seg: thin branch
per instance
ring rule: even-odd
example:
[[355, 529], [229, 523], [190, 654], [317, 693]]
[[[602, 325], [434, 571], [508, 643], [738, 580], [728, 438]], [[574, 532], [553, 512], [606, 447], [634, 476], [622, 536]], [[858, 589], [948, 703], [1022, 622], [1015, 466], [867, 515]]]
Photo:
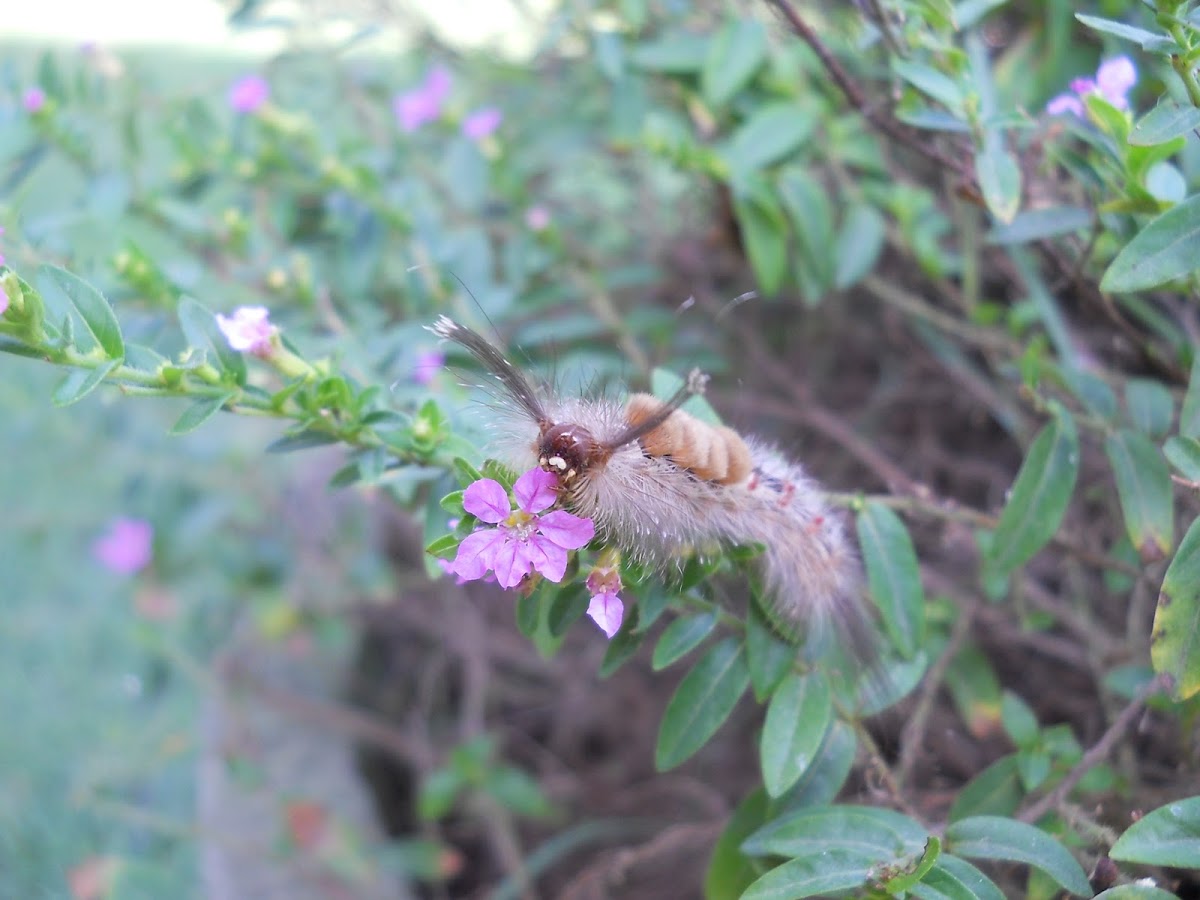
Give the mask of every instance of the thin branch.
[[788, 0], [765, 0], [769, 5], [775, 7], [787, 22], [793, 32], [813, 50], [833, 81], [851, 104], [876, 129], [888, 137], [951, 170], [967, 184], [975, 184], [974, 173], [964, 160], [950, 156], [939, 149], [925, 136], [917, 134], [871, 104], [855, 82], [820, 39], [816, 32], [800, 15]]
[[1148, 699], [1166, 687], [1166, 676], [1159, 675], [1143, 686], [1129, 703], [1117, 716], [1108, 729], [1052, 791], [1020, 813], [1018, 820], [1028, 823], [1034, 823], [1052, 810], [1056, 810], [1088, 772], [1107, 758], [1115, 746], [1133, 726], [1141, 714]]

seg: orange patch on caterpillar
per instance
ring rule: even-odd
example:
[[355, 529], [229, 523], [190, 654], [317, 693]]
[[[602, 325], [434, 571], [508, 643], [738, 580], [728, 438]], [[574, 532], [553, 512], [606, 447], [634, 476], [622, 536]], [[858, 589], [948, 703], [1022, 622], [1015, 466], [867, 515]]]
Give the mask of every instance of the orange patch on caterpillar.
[[[738, 433], [728, 427], [710, 425], [681, 410], [675, 410], [663, 423], [640, 438], [638, 443], [649, 456], [667, 458], [703, 480], [721, 484], [734, 484], [743, 481], [751, 474], [753, 464], [750, 450]], [[625, 417], [632, 427], [648, 420], [663, 408], [663, 402], [648, 394], [633, 394], [625, 407]]]

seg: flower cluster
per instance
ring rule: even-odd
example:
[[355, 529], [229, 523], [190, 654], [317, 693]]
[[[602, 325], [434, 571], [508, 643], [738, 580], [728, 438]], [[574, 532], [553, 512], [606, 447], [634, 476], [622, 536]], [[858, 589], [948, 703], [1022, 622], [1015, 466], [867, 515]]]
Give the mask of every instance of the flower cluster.
[[590, 519], [579, 518], [563, 510], [546, 511], [557, 500], [557, 478], [538, 467], [519, 477], [512, 488], [517, 507], [513, 509], [505, 489], [493, 479], [481, 479], [468, 486], [463, 497], [463, 508], [483, 522], [497, 527], [473, 531], [460, 545], [449, 570], [466, 581], [482, 579], [489, 570], [494, 572], [498, 583], [506, 589], [516, 587], [524, 577], [535, 571], [554, 582], [561, 581], [565, 573], [568, 551], [581, 548], [594, 537], [594, 526]]
[[1070, 90], [1053, 98], [1046, 106], [1046, 112], [1051, 115], [1071, 114], [1081, 118], [1086, 118], [1086, 108], [1082, 98], [1091, 95], [1098, 95], [1114, 107], [1123, 110], [1128, 108], [1128, 95], [1138, 79], [1136, 69], [1128, 57], [1120, 56], [1105, 62], [1100, 65], [1094, 78], [1076, 78], [1071, 81]]
[[[488, 579], [491, 575], [505, 589], [517, 588], [534, 572], [552, 582], [561, 582], [565, 574], [569, 551], [582, 548], [594, 537], [594, 522], [560, 509], [548, 511], [557, 501], [557, 476], [535, 467], [518, 478], [512, 490], [515, 507], [501, 484], [486, 477], [473, 483], [463, 492], [463, 508], [488, 526], [475, 531], [463, 539], [453, 561], [442, 561], [442, 568], [463, 582]], [[587, 587], [593, 596], [587, 613], [610, 638], [618, 631], [623, 618], [623, 605], [617, 594], [622, 585], [614, 562], [596, 568], [587, 579]]]

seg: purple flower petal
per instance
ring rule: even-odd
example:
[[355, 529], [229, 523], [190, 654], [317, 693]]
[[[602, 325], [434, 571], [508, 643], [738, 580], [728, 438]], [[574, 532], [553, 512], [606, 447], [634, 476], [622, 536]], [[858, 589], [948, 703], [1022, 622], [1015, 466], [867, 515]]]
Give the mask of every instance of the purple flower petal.
[[425, 350], [418, 353], [413, 369], [412, 379], [419, 384], [426, 385], [430, 384], [445, 364], [445, 354], [438, 350]]
[[509, 537], [503, 537], [501, 546], [497, 547], [492, 563], [498, 583], [505, 589], [516, 587], [531, 570], [531, 561], [528, 554], [525, 542]]
[[538, 513], [552, 505], [557, 497], [557, 477], [541, 468], [535, 468], [520, 476], [514, 485], [513, 494], [519, 508], [525, 512], [533, 514]]
[[[8, 308], [10, 302], [7, 294], [3, 287], [0, 287], [0, 317], [4, 314]], [[2, 259], [0, 259], [0, 264], [2, 264]]]
[[452, 82], [449, 70], [442, 66], [435, 66], [429, 71], [420, 85], [412, 90], [397, 95], [393, 101], [393, 110], [402, 130], [408, 133], [414, 132], [426, 124], [435, 121], [441, 116], [442, 108], [450, 93]]
[[1070, 114], [1081, 118], [1085, 117], [1086, 110], [1083, 103], [1076, 95], [1069, 93], [1064, 93], [1053, 98], [1046, 106], [1046, 113], [1052, 116]]
[[496, 131], [502, 122], [503, 116], [501, 110], [493, 107], [484, 107], [470, 114], [463, 121], [461, 127], [462, 134], [469, 139], [475, 141], [480, 141], [488, 137]]
[[138, 519], [120, 517], [112, 521], [107, 532], [92, 544], [92, 553], [95, 559], [111, 571], [126, 575], [135, 573], [148, 565], [152, 557], [153, 528], [149, 522]]
[[564, 576], [568, 559], [566, 550], [540, 535], [534, 535], [525, 544], [525, 555], [529, 559], [530, 565], [547, 579], [556, 583], [560, 582]]
[[482, 521], [491, 524], [496, 524], [505, 520], [511, 514], [511, 504], [507, 494], [502, 486], [494, 480], [485, 478], [475, 482], [466, 488], [463, 497], [464, 509]]
[[268, 83], [261, 75], [251, 74], [240, 78], [231, 86], [228, 96], [229, 105], [235, 112], [243, 114], [256, 112], [268, 101], [270, 91]]
[[218, 326], [232, 349], [242, 352], [248, 352], [258, 355], [269, 355], [272, 350], [272, 340], [278, 329], [269, 322], [269, 311], [266, 307], [256, 306], [244, 306], [235, 309], [230, 318], [218, 313], [216, 319]]
[[1128, 105], [1127, 95], [1137, 81], [1137, 72], [1133, 63], [1128, 57], [1120, 56], [1102, 63], [1097, 72], [1095, 80], [1096, 89], [1110, 103], [1118, 109], [1125, 109]]
[[22, 98], [23, 109], [32, 114], [39, 112], [45, 105], [47, 97], [44, 91], [39, 86], [34, 86], [25, 91]]
[[469, 534], [460, 544], [455, 558], [447, 570], [452, 572], [465, 581], [480, 580], [492, 566], [496, 551], [503, 542], [503, 534], [491, 529], [486, 529]]
[[618, 631], [623, 621], [624, 609], [623, 603], [616, 594], [606, 593], [593, 596], [586, 614], [592, 618], [610, 640]]
[[581, 518], [562, 510], [557, 510], [537, 518], [537, 530], [539, 534], [561, 548], [568, 550], [578, 549], [584, 546], [595, 536], [595, 526], [591, 519]]

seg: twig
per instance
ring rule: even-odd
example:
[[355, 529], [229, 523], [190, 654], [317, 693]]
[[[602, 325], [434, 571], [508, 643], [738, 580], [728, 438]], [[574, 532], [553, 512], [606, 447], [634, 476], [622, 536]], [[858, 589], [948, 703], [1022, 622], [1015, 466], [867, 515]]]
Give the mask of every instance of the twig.
[[432, 769], [433, 759], [429, 748], [384, 722], [366, 713], [310, 698], [269, 684], [248, 672], [241, 666], [232, 661], [226, 664], [224, 672], [234, 684], [246, 688], [272, 707], [285, 715], [345, 734], [381, 749], [424, 772]]
[[949, 666], [969, 633], [974, 620], [974, 610], [969, 607], [963, 607], [941, 654], [929, 669], [921, 689], [921, 695], [913, 712], [902, 732], [900, 757], [897, 764], [895, 776], [897, 783], [902, 786], [907, 780], [917, 760], [923, 741], [925, 728], [937, 693], [942, 684]]
[[1166, 676], [1160, 675], [1143, 686], [1129, 703], [1117, 716], [1108, 729], [1094, 745], [1086, 751], [1081, 759], [1052, 791], [1020, 813], [1019, 820], [1028, 823], [1034, 823], [1052, 810], [1057, 809], [1088, 772], [1109, 756], [1114, 747], [1131, 728], [1142, 712], [1147, 700], [1166, 686]]
[[769, 5], [775, 7], [784, 18], [794, 33], [812, 49], [834, 82], [854, 108], [867, 119], [874, 128], [896, 141], [951, 170], [967, 184], [975, 184], [974, 175], [970, 167], [962, 160], [946, 154], [940, 150], [925, 136], [918, 135], [895, 120], [889, 115], [881, 115], [877, 108], [870, 104], [858, 86], [824, 44], [816, 33], [787, 0], [765, 0]]

